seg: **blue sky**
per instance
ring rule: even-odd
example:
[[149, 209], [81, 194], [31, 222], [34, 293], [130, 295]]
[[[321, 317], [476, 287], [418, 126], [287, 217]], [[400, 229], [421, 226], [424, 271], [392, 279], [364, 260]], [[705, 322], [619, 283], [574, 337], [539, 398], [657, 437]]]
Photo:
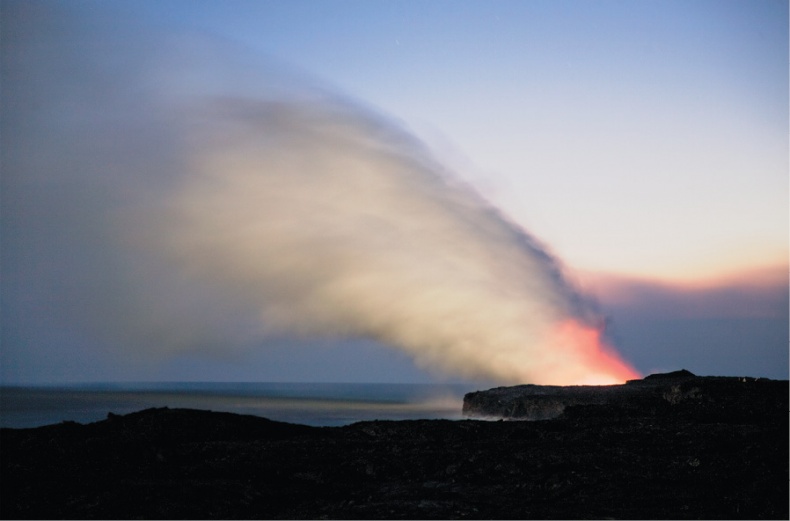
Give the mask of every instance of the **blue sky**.
[[444, 161], [517, 220], [549, 243], [559, 256], [577, 268], [674, 279], [714, 276], [764, 264], [783, 264], [787, 257], [787, 4], [780, 2], [309, 2], [160, 2], [133, 7], [157, 25], [209, 32], [236, 41], [319, 79], [398, 120], [432, 144]]
[[[122, 49], [141, 49], [151, 33], [196, 35], [256, 57], [377, 112], [423, 140], [441, 163], [544, 243], [583, 288], [592, 292], [612, 324], [608, 333], [621, 352], [641, 373], [685, 367], [701, 374], [745, 374], [787, 378], [788, 172], [788, 3], [780, 1], [511, 1], [474, 2], [414, 1], [165, 1], [65, 3], [79, 20], [107, 32]], [[111, 379], [393, 381], [418, 381], [449, 378], [416, 368], [408, 356], [368, 341], [321, 340], [306, 344], [284, 339], [269, 341], [261, 349], [229, 354], [190, 352], [129, 365], [105, 354], [106, 348], [40, 326], [35, 340], [4, 329], [2, 375], [4, 381], [96, 380]], [[3, 322], [16, 315], [17, 297], [5, 297]], [[113, 46], [86, 48], [110, 62]], [[4, 64], [4, 81], [13, 82], [14, 65]], [[189, 89], [208, 88], [197, 81]], [[5, 210], [4, 222], [16, 215]]]

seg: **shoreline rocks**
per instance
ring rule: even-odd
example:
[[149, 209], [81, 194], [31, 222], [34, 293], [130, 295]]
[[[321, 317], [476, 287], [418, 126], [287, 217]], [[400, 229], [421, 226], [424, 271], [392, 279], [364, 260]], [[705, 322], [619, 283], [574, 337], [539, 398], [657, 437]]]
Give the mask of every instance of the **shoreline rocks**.
[[619, 387], [643, 389], [625, 400], [622, 391], [603, 391], [615, 399], [569, 402], [567, 398], [601, 391], [549, 389], [564, 408], [559, 417], [543, 421], [418, 420], [361, 422], [343, 427], [313, 427], [277, 422], [258, 417], [188, 409], [150, 409], [84, 425], [70, 422], [31, 429], [0, 429], [0, 517], [7, 519], [480, 519], [618, 519], [788, 519], [788, 381], [706, 377], [668, 379], [657, 376]]
[[[463, 413], [465, 417], [482, 419], [545, 420], [561, 417], [568, 408], [597, 405], [626, 409], [643, 409], [642, 414], [652, 414], [668, 405], [696, 408], [698, 413], [708, 416], [714, 412], [733, 416], [768, 414], [774, 411], [775, 402], [770, 403], [759, 400], [762, 393], [774, 394], [783, 382], [761, 378], [733, 377], [700, 377], [686, 370], [654, 374], [639, 380], [632, 380], [620, 385], [596, 386], [570, 386], [524, 385], [501, 387], [466, 394], [463, 403]], [[637, 410], [630, 414], [640, 414]]]

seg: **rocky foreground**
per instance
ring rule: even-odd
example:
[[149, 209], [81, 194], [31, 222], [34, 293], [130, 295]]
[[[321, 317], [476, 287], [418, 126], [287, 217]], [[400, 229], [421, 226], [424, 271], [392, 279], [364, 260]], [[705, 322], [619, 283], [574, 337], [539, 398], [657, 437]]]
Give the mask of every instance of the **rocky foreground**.
[[542, 421], [450, 421], [440, 420], [363, 422], [344, 427], [321, 428], [275, 422], [258, 417], [184, 409], [151, 409], [90, 424], [65, 423], [32, 429], [1, 429], [0, 515], [4, 518], [310, 518], [514, 518], [699, 518], [788, 519], [788, 382], [746, 378], [701, 378], [678, 372], [620, 386], [593, 388], [542, 388], [550, 398], [538, 405], [539, 386], [504, 388], [466, 395], [467, 413], [515, 417], [556, 416]]

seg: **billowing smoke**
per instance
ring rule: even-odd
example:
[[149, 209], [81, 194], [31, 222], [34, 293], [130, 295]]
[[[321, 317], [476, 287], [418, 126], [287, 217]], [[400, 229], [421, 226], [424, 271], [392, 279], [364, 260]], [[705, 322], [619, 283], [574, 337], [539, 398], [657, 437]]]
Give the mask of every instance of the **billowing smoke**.
[[[451, 374], [510, 382], [559, 383], [614, 383], [635, 375], [600, 338], [600, 319], [563, 276], [557, 261], [531, 236], [442, 168], [422, 145], [396, 125], [351, 101], [294, 82], [301, 94], [287, 94], [267, 80], [236, 73], [226, 82], [228, 60], [206, 57], [204, 40], [170, 39], [168, 53], [158, 46], [153, 60], [137, 47], [126, 53], [116, 40], [111, 52], [122, 53], [126, 64], [84, 56], [96, 43], [83, 34], [53, 31], [40, 23], [6, 36], [15, 49], [4, 61], [3, 75], [13, 85], [5, 97], [3, 199], [4, 269], [4, 315], [27, 312], [64, 326], [62, 335], [92, 335], [106, 345], [162, 357], [184, 349], [221, 350], [250, 345], [270, 335], [369, 337], [408, 352], [419, 366]], [[65, 51], [54, 44], [64, 33], [76, 43]]]

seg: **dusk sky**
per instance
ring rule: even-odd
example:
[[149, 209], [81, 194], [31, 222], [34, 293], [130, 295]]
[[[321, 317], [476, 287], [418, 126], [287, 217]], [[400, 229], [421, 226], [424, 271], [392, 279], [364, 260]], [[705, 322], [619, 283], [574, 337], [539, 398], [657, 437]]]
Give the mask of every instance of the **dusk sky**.
[[[389, 292], [397, 317], [428, 316], [438, 307], [418, 290], [449, 299], [455, 284], [432, 259], [470, 256], [470, 267], [452, 264], [466, 282], [493, 266], [503, 270], [457, 294], [483, 308], [511, 282], [536, 302], [522, 305], [509, 291], [502, 315], [518, 317], [531, 308], [551, 321], [562, 314], [592, 325], [591, 308], [607, 326], [603, 337], [639, 375], [684, 368], [698, 374], [788, 378], [788, 3], [784, 1], [273, 1], [160, 0], [128, 2], [2, 2], [2, 334], [1, 383], [170, 380], [378, 382], [513, 381], [462, 368], [487, 356], [484, 351], [447, 363], [443, 346], [424, 354], [423, 332], [391, 332], [390, 317], [355, 318]], [[227, 145], [236, 121], [212, 120], [208, 146], [174, 145], [176, 132], [194, 120], [156, 109], [206, 97], [234, 98], [233, 109], [251, 121], [259, 87], [268, 100], [282, 95], [294, 103], [326, 94], [350, 107], [340, 121], [298, 112], [279, 116], [276, 138], [289, 137], [282, 158], [263, 154], [258, 164], [279, 169], [304, 145], [327, 170], [320, 178], [279, 178], [259, 184], [229, 172], [253, 168], [227, 152], [253, 150], [239, 141]], [[378, 236], [358, 242], [353, 234], [315, 249], [305, 228], [327, 222], [343, 227], [369, 197], [328, 166], [356, 164], [371, 157], [368, 143], [340, 158], [326, 148], [367, 133], [377, 140], [397, 139], [398, 160], [369, 159], [384, 166], [374, 181], [385, 186], [405, 168], [404, 149], [431, 174], [397, 185], [398, 193], [418, 187], [413, 206], [438, 204], [418, 214], [398, 213], [400, 203], [381, 211], [380, 228], [415, 228], [402, 250]], [[297, 199], [329, 212], [294, 224], [281, 248], [255, 250], [226, 238], [249, 214], [279, 225], [301, 219], [289, 202]], [[317, 271], [323, 288], [342, 282], [340, 302], [377, 293], [345, 314], [314, 309], [303, 297]], [[164, 166], [200, 156], [235, 180], [215, 191], [217, 179], [185, 183], [186, 175], [157, 176]], [[162, 240], [189, 261], [169, 270], [159, 257], [133, 254], [129, 243]], [[333, 129], [350, 120], [348, 134], [307, 139], [297, 125], [314, 120]], [[399, 252], [426, 256], [403, 278], [382, 268]], [[589, 305], [582, 312], [542, 256], [546, 251]], [[245, 268], [259, 254], [296, 283], [273, 283], [275, 269]], [[132, 301], [162, 323], [138, 331]], [[470, 338], [506, 324], [493, 309]], [[252, 200], [267, 208], [242, 214], [248, 191], [275, 189]], [[171, 314], [192, 330], [175, 341], [167, 319]], [[347, 203], [325, 206], [339, 185], [354, 193]], [[521, 228], [538, 246], [502, 244]], [[333, 266], [351, 250], [359, 279], [344, 280], [351, 265]], [[433, 172], [454, 179], [449, 194], [439, 193]], [[243, 276], [214, 274], [239, 260]], [[199, 291], [179, 277], [193, 270], [203, 285]], [[200, 242], [214, 226], [225, 226], [222, 239]], [[435, 317], [474, 309], [454, 302]], [[218, 224], [214, 217], [236, 202], [235, 213]], [[303, 266], [310, 252], [330, 266]], [[313, 318], [294, 326], [293, 311]], [[529, 265], [530, 277], [508, 270]], [[262, 336], [251, 316], [261, 312]], [[179, 348], [157, 350], [156, 344], [171, 342]], [[516, 341], [503, 332], [497, 346]], [[275, 244], [285, 236], [265, 231]], [[292, 194], [278, 212], [281, 194]], [[421, 283], [440, 277], [435, 289]], [[204, 302], [222, 294], [222, 305]], [[464, 223], [481, 218], [471, 232]], [[105, 235], [121, 246], [104, 246]]]

